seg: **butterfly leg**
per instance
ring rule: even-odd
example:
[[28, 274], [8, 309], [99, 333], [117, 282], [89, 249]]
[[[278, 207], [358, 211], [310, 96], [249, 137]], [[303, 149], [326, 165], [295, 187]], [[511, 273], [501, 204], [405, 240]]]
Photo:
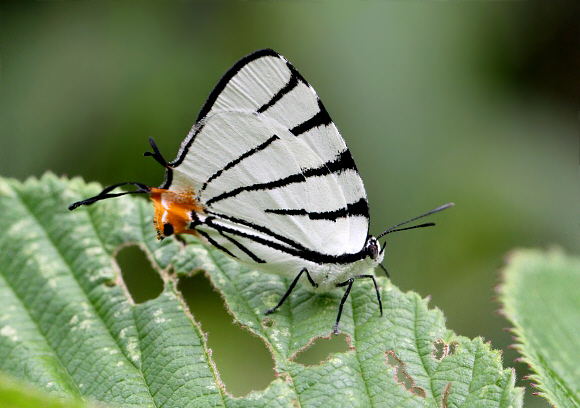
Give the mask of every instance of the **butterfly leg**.
[[354, 278], [350, 278], [350, 279], [344, 282], [340, 283], [335, 286], [340, 287], [348, 285], [344, 295], [343, 296], [340, 303], [337, 317], [334, 329], [334, 334], [338, 336], [338, 326], [341, 315], [342, 314], [343, 306], [346, 300], [347, 299], [351, 289], [354, 282]]
[[349, 294], [355, 279], [369, 278], [373, 280], [374, 285], [379, 305], [380, 311], [380, 315], [383, 315], [382, 303], [379, 290], [378, 285], [374, 276], [372, 275], [358, 275], [353, 277], [342, 283], [336, 284], [337, 287], [347, 286], [345, 293], [342, 298], [340, 303], [337, 317], [334, 329], [334, 334], [337, 335], [338, 333], [338, 327], [339, 321], [341, 317], [343, 306]]
[[270, 314], [276, 311], [284, 302], [290, 294], [295, 287], [303, 272], [304, 273], [305, 272], [308, 279], [310, 283], [313, 287], [318, 287], [318, 284], [314, 282], [307, 269], [303, 268], [298, 274], [291, 284], [288, 290], [287, 291], [276, 306], [270, 309], [265, 312], [266, 315]]
[[385, 274], [390, 280], [390, 276], [388, 271], [385, 266], [381, 263], [377, 264], [382, 268], [385, 273]]

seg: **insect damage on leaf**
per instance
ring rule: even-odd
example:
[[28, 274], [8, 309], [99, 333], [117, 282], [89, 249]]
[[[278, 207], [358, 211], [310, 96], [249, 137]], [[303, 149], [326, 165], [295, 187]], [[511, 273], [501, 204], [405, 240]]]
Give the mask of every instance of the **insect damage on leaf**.
[[157, 298], [163, 290], [163, 280], [160, 276], [160, 274], [153, 266], [145, 251], [137, 245], [126, 245], [117, 250], [115, 256], [116, 263], [120, 270], [120, 275], [119, 280], [125, 292], [135, 304], [139, 304], [149, 300]]
[[296, 362], [305, 366], [310, 366], [319, 365], [330, 358], [336, 353], [342, 352], [346, 352], [352, 349], [347, 339], [347, 335], [341, 334], [337, 336], [318, 337], [314, 339], [295, 355], [293, 359]]
[[397, 357], [395, 352], [393, 350], [385, 351], [387, 365], [395, 368], [395, 380], [401, 385], [408, 391], [415, 395], [425, 398], [426, 396], [425, 390], [421, 388], [416, 386], [415, 382], [411, 376], [406, 372], [405, 367], [405, 363]]
[[447, 356], [454, 354], [456, 350], [459, 345], [459, 343], [455, 341], [448, 343], [441, 339], [437, 339], [434, 343], [435, 348], [432, 354], [432, 357], [437, 360], [440, 361]]

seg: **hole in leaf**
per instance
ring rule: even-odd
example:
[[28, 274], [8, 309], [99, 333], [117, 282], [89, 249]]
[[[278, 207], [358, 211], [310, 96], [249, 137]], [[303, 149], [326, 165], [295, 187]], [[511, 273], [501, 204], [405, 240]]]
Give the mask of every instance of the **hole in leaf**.
[[434, 343], [435, 350], [433, 351], [432, 355], [436, 360], [441, 361], [445, 355], [445, 349], [446, 345], [444, 341], [441, 339], [437, 339]]
[[298, 363], [308, 366], [318, 365], [325, 361], [332, 355], [336, 353], [349, 351], [350, 347], [346, 339], [346, 334], [341, 334], [339, 335], [333, 335], [329, 338], [318, 338], [311, 342], [306, 348], [299, 352], [293, 360]]
[[275, 322], [271, 319], [266, 319], [262, 321], [262, 324], [264, 328], [271, 328], [275, 326]]
[[212, 358], [226, 387], [228, 392], [237, 397], [247, 395], [251, 390], [263, 390], [275, 379], [274, 362], [270, 352], [264, 342], [258, 337], [233, 322], [233, 318], [227, 311], [223, 300], [204, 273], [198, 273], [193, 276], [179, 278], [178, 287], [196, 321], [200, 322], [204, 333], [207, 333], [208, 347], [212, 349]]
[[440, 361], [447, 356], [454, 354], [459, 344], [456, 340], [448, 343], [441, 339], [437, 339], [434, 343], [435, 349], [432, 354], [432, 357], [439, 361]]
[[158, 297], [163, 290], [163, 282], [158, 272], [154, 269], [146, 255], [140, 247], [133, 245], [122, 248], [116, 255], [116, 261], [121, 271], [123, 281], [133, 301], [138, 304]]
[[453, 355], [456, 351], [459, 346], [459, 343], [455, 341], [454, 341], [450, 343], [448, 349], [448, 355]]
[[393, 350], [385, 352], [387, 360], [388, 365], [396, 368], [395, 375], [395, 380], [400, 384], [408, 391], [418, 396], [425, 398], [427, 393], [421, 388], [416, 386], [414, 381], [405, 370], [405, 364], [401, 360], [396, 357], [395, 353]]

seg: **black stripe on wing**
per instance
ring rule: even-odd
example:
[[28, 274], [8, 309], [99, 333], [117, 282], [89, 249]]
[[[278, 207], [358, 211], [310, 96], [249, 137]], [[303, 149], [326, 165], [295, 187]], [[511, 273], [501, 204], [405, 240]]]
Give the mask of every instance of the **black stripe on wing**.
[[310, 212], [305, 209], [266, 209], [265, 212], [269, 213], [294, 216], [308, 216], [309, 219], [316, 220], [328, 220], [335, 221], [339, 218], [344, 218], [352, 216], [362, 216], [368, 219], [369, 217], [369, 212], [368, 203], [365, 198], [361, 198], [360, 200], [354, 203], [350, 203], [346, 206], [337, 210], [321, 212]]
[[209, 183], [218, 177], [224, 172], [232, 168], [244, 160], [252, 155], [265, 149], [273, 142], [280, 139], [277, 135], [273, 135], [263, 143], [249, 150], [227, 164], [221, 169], [212, 174], [203, 185], [200, 191], [200, 195], [204, 191]]
[[324, 125], [326, 126], [332, 123], [330, 116], [323, 105], [319, 98], [318, 101], [319, 111], [313, 116], [309, 119], [289, 130], [294, 136], [298, 136], [316, 127]]
[[[310, 85], [291, 63], [287, 61], [284, 57], [278, 54], [278, 57], [282, 59], [286, 62], [286, 65], [289, 70], [291, 75], [289, 80], [284, 87], [279, 90], [269, 101], [256, 110], [257, 113], [262, 113], [273, 106], [285, 95], [289, 93], [301, 82], [305, 84], [310, 87]], [[313, 91], [314, 95], [317, 94]]]
[[321, 176], [333, 173], [339, 173], [350, 169], [357, 171], [356, 166], [348, 149], [343, 151], [332, 160], [325, 163], [315, 168], [306, 169], [301, 172], [290, 175], [277, 180], [262, 183], [258, 183], [246, 186], [242, 186], [218, 195], [208, 200], [205, 205], [209, 207], [214, 203], [227, 198], [235, 196], [245, 191], [259, 191], [280, 188], [290, 184], [304, 182], [310, 177]]
[[[306, 250], [306, 248], [300, 244], [286, 237], [274, 232], [268, 228], [246, 220], [224, 214], [221, 214], [207, 209], [207, 213], [213, 216], [217, 219], [222, 219], [241, 226], [247, 227], [257, 232], [259, 232], [269, 236], [277, 240], [298, 250]], [[190, 228], [194, 228], [202, 222], [197, 218], [198, 222], [192, 223]]]
[[322, 253], [302, 247], [301, 249], [292, 248], [275, 241], [234, 228], [214, 223], [215, 217], [207, 217], [203, 222], [204, 225], [217, 231], [221, 234], [224, 232], [250, 240], [281, 252], [319, 264], [328, 263], [336, 263], [343, 264], [352, 263], [365, 258], [368, 254], [364, 249], [364, 245], [358, 253], [349, 253], [338, 255], [331, 255]]
[[291, 69], [292, 74], [287, 84], [282, 88], [266, 103], [256, 110], [257, 113], [262, 113], [269, 108], [273, 106], [285, 95], [290, 92], [298, 85], [299, 81], [299, 76], [295, 75], [296, 71], [295, 69]]
[[[251, 258], [254, 262], [259, 263], [266, 263], [265, 261], [257, 256], [251, 251], [246, 247], [236, 240], [229, 236], [225, 234], [221, 228], [217, 229], [216, 227], [216, 229], [220, 234], [222, 236], [233, 244], [239, 249]], [[215, 223], [214, 226], [215, 228]]]
[[[210, 94], [199, 114], [194, 127], [187, 137], [183, 145], [179, 155], [166, 169], [165, 179], [160, 188], [165, 189], [170, 188], [173, 178], [172, 169], [180, 165], [187, 155], [197, 135], [204, 126], [205, 122], [204, 120], [221, 94], [230, 82], [245, 66], [253, 61], [263, 57], [276, 57], [282, 59], [285, 63], [290, 72], [290, 78], [286, 84], [274, 94], [269, 101], [257, 109], [256, 113], [262, 113], [276, 104], [285, 95], [290, 92], [301, 82], [311, 87], [298, 71], [281, 55], [270, 49], [264, 49], [257, 51], [242, 58], [233, 65], [222, 77]], [[296, 136], [322, 125], [329, 125], [332, 121], [328, 113], [313, 89], [313, 96], [317, 98], [319, 109], [320, 110], [309, 119], [288, 130]]]
[[248, 55], [239, 60], [224, 74], [216, 86], [215, 86], [201, 110], [196, 121], [198, 122], [204, 118], [211, 109], [219, 96], [233, 77], [249, 63], [255, 60], [266, 56], [270, 56], [284, 59], [286, 61], [280, 54], [271, 49], [262, 49]]
[[240, 259], [239, 258], [212, 238], [205, 232], [198, 229], [196, 231], [201, 235], [213, 246], [219, 249], [225, 253], [236, 259]]
[[[196, 135], [200, 132], [203, 127], [205, 118], [212, 108], [218, 98], [233, 77], [248, 64], [257, 59], [268, 56], [280, 58], [289, 64], [283, 56], [271, 49], [261, 49], [242, 58], [235, 63], [221, 78], [210, 94], [208, 98], [199, 113], [194, 127], [188, 135], [179, 155], [173, 162], [169, 163], [170, 167], [174, 167], [178, 166], [182, 163], [195, 139]], [[167, 167], [165, 180], [160, 188], [169, 188], [172, 180], [172, 169]], [[303, 80], [299, 73], [297, 78]]]

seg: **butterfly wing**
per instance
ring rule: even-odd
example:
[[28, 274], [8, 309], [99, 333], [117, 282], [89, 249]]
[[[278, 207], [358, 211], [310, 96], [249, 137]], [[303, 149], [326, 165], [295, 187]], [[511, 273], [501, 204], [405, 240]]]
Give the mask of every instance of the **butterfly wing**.
[[212, 244], [235, 257], [248, 262], [278, 265], [307, 261], [318, 263], [349, 263], [364, 257], [362, 250], [368, 235], [369, 219], [368, 205], [363, 184], [346, 144], [313, 89], [285, 58], [271, 50], [261, 50], [238, 61], [222, 78], [200, 112], [197, 123], [184, 141], [176, 158], [170, 165], [162, 188], [179, 191], [192, 189], [205, 210], [196, 214], [192, 226]]

